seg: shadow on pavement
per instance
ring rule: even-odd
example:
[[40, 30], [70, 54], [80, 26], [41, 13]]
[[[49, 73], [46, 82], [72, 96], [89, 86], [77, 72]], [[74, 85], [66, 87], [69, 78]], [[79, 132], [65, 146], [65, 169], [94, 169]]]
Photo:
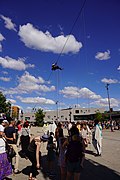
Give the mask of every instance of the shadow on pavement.
[[[89, 159], [86, 159], [84, 163], [84, 168], [81, 174], [80, 180], [108, 180], [106, 179], [111, 180], [120, 180], [120, 176], [118, 173], [113, 170], [94, 161]], [[47, 156], [45, 155], [46, 156], [42, 156], [42, 161], [41, 159], [42, 163], [41, 161], [42, 166], [40, 172], [41, 174], [42, 172], [43, 178], [43, 179], [47, 179], [49, 176], [49, 179], [54, 180], [60, 180], [60, 172], [57, 161], [57, 157], [56, 156], [55, 163], [55, 167], [54, 171], [55, 173], [53, 177], [50, 177], [48, 173], [47, 160]], [[29, 175], [30, 167], [31, 166], [28, 166], [22, 170], [22, 173], [26, 175]], [[40, 180], [38, 174], [37, 179]], [[87, 153], [92, 154], [91, 152], [87, 152]]]
[[22, 168], [22, 173], [29, 176], [30, 168], [30, 166], [25, 167], [23, 170]]
[[42, 163], [42, 167], [41, 172], [42, 172], [45, 179], [48, 177], [52, 180], [60, 180], [59, 176], [60, 177], [59, 165], [58, 167], [57, 157], [55, 158], [54, 167], [54, 172], [51, 177], [50, 173], [49, 175], [48, 164], [47, 159], [47, 155], [43, 155], [45, 156], [42, 156], [42, 161], [41, 159]]
[[86, 180], [91, 180], [89, 179], [96, 180], [107, 180], [105, 179], [112, 180], [118, 180], [120, 179], [120, 175], [116, 174], [118, 173], [113, 170], [109, 169], [109, 168], [98, 163], [92, 160], [88, 159], [89, 160], [85, 160], [84, 167], [84, 169], [81, 175], [81, 180], [83, 179]]

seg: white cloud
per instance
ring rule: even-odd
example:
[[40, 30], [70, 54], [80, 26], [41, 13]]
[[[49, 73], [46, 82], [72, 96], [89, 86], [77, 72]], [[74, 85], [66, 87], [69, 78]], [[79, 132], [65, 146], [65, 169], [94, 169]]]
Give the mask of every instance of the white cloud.
[[34, 91], [36, 91], [36, 93], [39, 92], [48, 92], [55, 91], [55, 86], [47, 86], [44, 84], [42, 83], [45, 83], [44, 79], [41, 77], [37, 77], [37, 78], [29, 74], [30, 73], [26, 71], [20, 78], [18, 78], [19, 83], [17, 87], [8, 89], [4, 91], [4, 94], [26, 94], [30, 93]]
[[0, 52], [2, 52], [2, 44], [0, 42]]
[[7, 68], [22, 71], [20, 70], [25, 70], [25, 69], [30, 67], [30, 68], [35, 66], [31, 64], [27, 64], [23, 63], [25, 62], [25, 59], [23, 58], [18, 58], [18, 60], [11, 58], [7, 56], [4, 58], [0, 57], [0, 64], [3, 68]]
[[110, 84], [114, 84], [119, 83], [118, 80], [114, 79], [110, 79], [104, 78], [101, 80], [101, 82]]
[[4, 36], [0, 33], [0, 41], [1, 41], [5, 40]]
[[103, 60], [107, 60], [111, 58], [110, 55], [110, 51], [108, 50], [104, 52], [98, 52], [95, 57], [96, 59]]
[[8, 99], [6, 100], [12, 104], [15, 104], [16, 102], [16, 100], [12, 99]]
[[[95, 107], [96, 105], [100, 107], [100, 106], [104, 107], [108, 107], [109, 109], [108, 102], [108, 98], [102, 98], [98, 100], [90, 103], [92, 106], [94, 103]], [[111, 108], [115, 107], [119, 107], [120, 103], [120, 101], [114, 98], [110, 98], [110, 104]]]
[[2, 46], [1, 42], [6, 39], [4, 37], [0, 32], [0, 52], [2, 52]]
[[53, 101], [54, 100], [44, 98], [42, 97], [29, 97], [25, 98], [18, 96], [17, 95], [17, 100], [18, 98], [21, 102], [25, 103], [34, 104], [45, 104], [52, 105], [56, 103]]
[[31, 75], [27, 72], [25, 72], [21, 78], [19, 80], [19, 84], [17, 88], [20, 90], [24, 90], [23, 91], [25, 90], [27, 92], [36, 90], [37, 91], [44, 91], [42, 92], [54, 91], [55, 89], [55, 87], [53, 86], [49, 87], [43, 84], [44, 82], [45, 84], [45, 80], [41, 77], [39, 77], [37, 78]]
[[2, 71], [3, 74], [7, 75], [9, 73], [6, 71]]
[[1, 14], [1, 18], [4, 20], [5, 26], [7, 29], [17, 31], [15, 27], [16, 27], [16, 26], [9, 17], [6, 17], [2, 15]]
[[25, 72], [21, 78], [20, 77], [20, 82], [23, 83], [28, 83], [26, 82], [33, 83], [41, 83], [41, 84], [45, 83], [45, 80], [41, 77], [39, 77], [37, 78], [29, 74], [29, 72], [25, 71]]
[[12, 79], [10, 78], [4, 77], [0, 77], [0, 80], [7, 82], [8, 82]]
[[116, 69], [119, 70], [120, 70], [120, 66]]
[[85, 98], [94, 99], [98, 99], [102, 97], [99, 95], [97, 95], [93, 92], [87, 88], [82, 88], [80, 89], [76, 87], [71, 86], [69, 87], [64, 87], [64, 89], [59, 92], [65, 96], [63, 97], [70, 98]]
[[[67, 53], [72, 52], [70, 53], [75, 53], [79, 52], [80, 48], [82, 48], [82, 43], [77, 41], [73, 35], [70, 35], [66, 36], [62, 35], [55, 37], [54, 37], [49, 33], [51, 32], [46, 31], [45, 33], [40, 30], [36, 29], [32, 24], [28, 23], [27, 24], [27, 25], [20, 26], [19, 33], [18, 33], [21, 39], [21, 41], [23, 41], [26, 46], [30, 48], [35, 49], [42, 51], [49, 52], [57, 53], [61, 53], [61, 51], [64, 46], [65, 45], [65, 47], [62, 53]], [[65, 42], [67, 41], [67, 43]], [[66, 43], [66, 46], [65, 44]]]

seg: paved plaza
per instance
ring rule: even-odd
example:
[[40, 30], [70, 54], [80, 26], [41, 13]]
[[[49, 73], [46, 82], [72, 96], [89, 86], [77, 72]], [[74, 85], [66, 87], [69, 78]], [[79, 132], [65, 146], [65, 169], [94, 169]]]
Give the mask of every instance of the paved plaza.
[[[82, 172], [80, 180], [120, 180], [120, 131], [118, 130], [114, 130], [116, 131], [112, 132], [109, 130], [103, 130], [103, 149], [102, 156], [100, 157], [96, 157], [92, 154], [93, 148], [90, 144], [86, 151], [86, 158], [85, 160], [83, 172]], [[42, 170], [40, 170], [38, 176], [37, 174], [37, 179], [40, 180], [47, 180], [51, 179], [56, 180], [60, 180], [59, 168], [57, 165], [57, 160], [56, 158], [55, 167], [55, 172], [56, 174], [54, 178], [50, 178], [46, 175], [47, 167], [46, 156], [47, 152], [46, 147], [46, 143], [42, 143], [41, 147], [42, 157]], [[14, 175], [11, 176], [12, 180], [26, 180], [28, 179], [29, 169], [31, 164], [30, 161], [23, 158], [20, 158], [19, 166], [19, 170], [22, 172], [20, 174]], [[37, 135], [43, 135], [42, 128], [36, 127], [32, 127], [31, 129], [32, 137], [36, 136]], [[63, 131], [66, 133], [66, 130]]]

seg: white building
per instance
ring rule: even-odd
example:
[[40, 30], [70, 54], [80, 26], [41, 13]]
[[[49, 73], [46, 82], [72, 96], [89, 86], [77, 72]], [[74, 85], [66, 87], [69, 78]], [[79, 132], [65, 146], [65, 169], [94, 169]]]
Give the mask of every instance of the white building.
[[35, 113], [33, 112], [26, 112], [21, 114], [20, 113], [19, 120], [27, 121], [26, 120], [29, 122], [35, 122]]
[[47, 121], [72, 121], [87, 120], [93, 120], [95, 116], [96, 113], [104, 113], [105, 109], [103, 108], [66, 108], [68, 109], [63, 109], [55, 111], [47, 111], [45, 112], [45, 116], [44, 120]]
[[[65, 109], [48, 111], [43, 112], [45, 113], [44, 121], [48, 122], [53, 121], [63, 121], [61, 122], [70, 121], [89, 120], [93, 120], [95, 118], [95, 114], [98, 113], [104, 113], [105, 109], [103, 108], [69, 108]], [[31, 122], [35, 122], [35, 112], [26, 112], [28, 113], [23, 113], [22, 116], [23, 121], [27, 120], [27, 121]]]

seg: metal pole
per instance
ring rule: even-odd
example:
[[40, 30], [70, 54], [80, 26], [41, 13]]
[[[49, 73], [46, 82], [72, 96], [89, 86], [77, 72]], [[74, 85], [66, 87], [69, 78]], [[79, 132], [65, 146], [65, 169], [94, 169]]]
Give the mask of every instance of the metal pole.
[[58, 101], [56, 101], [57, 109], [57, 122], [58, 120]]
[[109, 109], [110, 116], [110, 120], [112, 120], [111, 115], [110, 100], [109, 91], [109, 87], [108, 89], [109, 85], [110, 84], [106, 84], [107, 93], [108, 97], [108, 101]]

